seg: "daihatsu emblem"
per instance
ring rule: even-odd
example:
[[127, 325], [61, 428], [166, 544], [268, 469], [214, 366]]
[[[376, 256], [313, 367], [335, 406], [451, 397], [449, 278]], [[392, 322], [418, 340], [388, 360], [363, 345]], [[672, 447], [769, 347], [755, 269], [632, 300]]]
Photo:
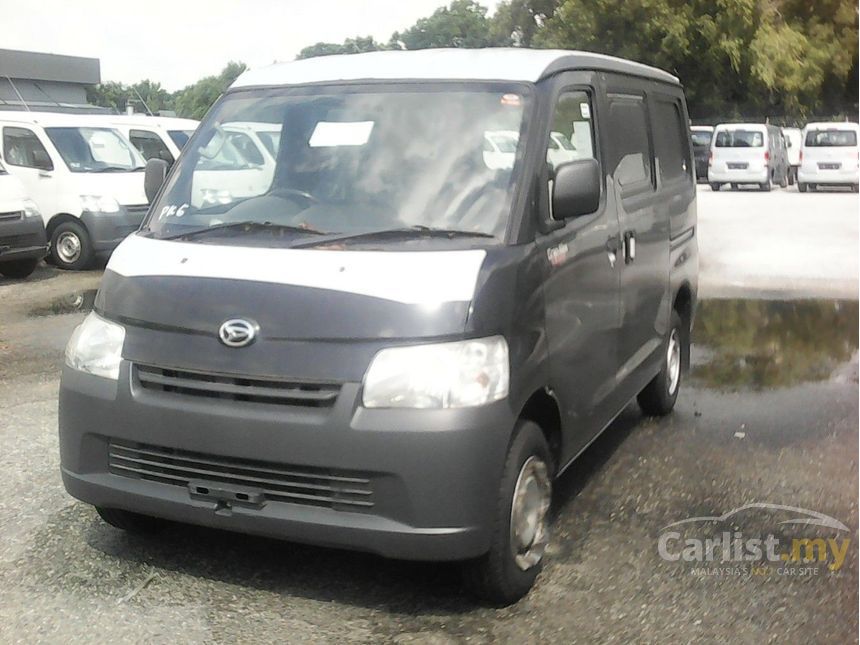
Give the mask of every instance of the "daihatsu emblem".
[[250, 345], [255, 339], [258, 331], [258, 327], [255, 323], [242, 319], [232, 319], [224, 322], [219, 329], [219, 338], [223, 344], [229, 347], [244, 347]]

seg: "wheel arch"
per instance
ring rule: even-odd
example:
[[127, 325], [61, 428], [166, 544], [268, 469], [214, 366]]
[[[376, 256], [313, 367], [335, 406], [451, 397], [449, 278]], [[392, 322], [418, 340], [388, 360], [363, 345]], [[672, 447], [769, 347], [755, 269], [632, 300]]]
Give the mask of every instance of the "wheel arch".
[[532, 393], [523, 406], [518, 419], [531, 421], [538, 425], [546, 440], [554, 462], [554, 469], [560, 467], [563, 454], [563, 440], [561, 424], [561, 414], [559, 405], [552, 391], [547, 387], [543, 387]]
[[686, 370], [689, 369], [690, 361], [690, 346], [693, 317], [693, 293], [692, 288], [688, 281], [684, 281], [679, 287], [674, 297], [673, 302], [672, 309], [678, 313], [683, 323], [683, 327], [684, 341], [682, 345], [682, 368]]
[[51, 217], [51, 218], [46, 225], [46, 232], [49, 242], [52, 237], [54, 232], [59, 225], [66, 222], [75, 222], [82, 226], [89, 233], [85, 223], [80, 218], [68, 213], [58, 213]]

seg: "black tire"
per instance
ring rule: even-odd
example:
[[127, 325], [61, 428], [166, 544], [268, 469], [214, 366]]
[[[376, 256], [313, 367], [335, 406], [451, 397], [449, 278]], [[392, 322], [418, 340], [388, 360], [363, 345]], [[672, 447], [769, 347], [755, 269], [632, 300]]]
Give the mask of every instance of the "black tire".
[[[50, 256], [53, 264], [61, 269], [70, 270], [84, 270], [90, 266], [94, 258], [94, 251], [91, 239], [84, 225], [75, 221], [66, 221], [59, 224], [52, 232], [50, 243]], [[77, 255], [73, 255], [67, 252], [64, 245], [66, 239], [76, 240], [81, 249]]]
[[796, 181], [796, 169], [793, 167], [789, 170], [788, 177], [789, 186], [791, 186], [795, 185]]
[[816, 192], [817, 190], [817, 184], [808, 184], [807, 187], [809, 192]]
[[710, 183], [711, 190], [715, 192], [719, 192], [721, 188], [721, 184], [711, 182], [713, 183]]
[[760, 190], [765, 192], [769, 192], [772, 190], [773, 184], [773, 177], [769, 176], [767, 181], [764, 183], [760, 184]]
[[736, 183], [732, 183], [730, 184], [731, 190], [736, 191], [739, 189], [739, 184]]
[[799, 182], [797, 185], [798, 185], [798, 191], [801, 193], [806, 193], [808, 189], [808, 184]]
[[787, 188], [789, 184], [789, 180], [788, 171], [786, 171], [783, 175], [780, 181], [779, 185], [782, 189]]
[[[664, 345], [663, 358], [663, 363], [660, 371], [644, 389], [639, 394], [637, 398], [639, 404], [644, 413], [649, 416], [664, 416], [670, 413], [674, 407], [682, 381], [682, 365], [683, 357], [688, 355], [689, 335], [677, 310], [672, 312], [670, 329]], [[673, 334], [677, 334], [677, 339], [680, 344], [676, 380], [671, 378], [670, 353], [669, 349]], [[671, 388], [674, 380], [674, 389]]]
[[856, 193], [860, 192], [860, 184], [853, 184], [851, 187], [852, 192]]
[[[464, 563], [463, 567], [464, 581], [467, 588], [478, 597], [496, 606], [505, 606], [514, 603], [527, 594], [532, 587], [543, 566], [543, 550], [540, 549], [539, 559], [525, 569], [518, 565], [512, 546], [512, 510], [514, 493], [524, 465], [533, 457], [545, 465], [548, 481], [552, 480], [554, 469], [552, 457], [545, 438], [539, 426], [532, 421], [522, 420], [516, 425], [514, 438], [509, 449], [500, 483], [490, 550], [480, 558]], [[541, 524], [543, 532], [539, 534], [547, 537], [548, 525], [548, 510], [546, 520]], [[551, 486], [549, 492], [551, 500]]]
[[0, 263], [0, 274], [8, 278], [17, 279], [23, 279], [31, 275], [37, 266], [39, 261], [38, 259], [29, 259], [25, 260], [19, 260], [4, 262]]
[[160, 519], [123, 510], [111, 508], [96, 507], [96, 511], [104, 521], [114, 527], [130, 533], [145, 535], [156, 533], [164, 526], [165, 521]]

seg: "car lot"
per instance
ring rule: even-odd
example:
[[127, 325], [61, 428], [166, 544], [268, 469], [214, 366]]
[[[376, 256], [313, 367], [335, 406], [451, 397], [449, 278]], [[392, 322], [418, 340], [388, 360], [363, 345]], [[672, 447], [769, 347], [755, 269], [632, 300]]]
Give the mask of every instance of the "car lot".
[[[795, 641], [855, 639], [858, 568], [855, 547], [838, 573], [806, 577], [697, 575], [685, 564], [660, 559], [657, 538], [665, 525], [692, 516], [718, 514], [755, 501], [809, 508], [839, 519], [857, 536], [857, 353], [858, 197], [849, 193], [719, 192], [700, 186], [701, 304], [694, 337], [693, 370], [674, 414], [660, 422], [646, 419], [631, 405], [561, 481], [550, 560], [534, 592], [516, 606], [500, 610], [480, 606], [459, 589], [456, 567], [387, 561], [375, 557], [179, 526], [147, 539], [127, 536], [103, 524], [91, 509], [67, 497], [59, 481], [56, 433], [56, 395], [63, 345], [91, 302], [101, 272], [63, 273], [44, 266], [27, 282], [0, 280], [0, 438], [2, 442], [0, 517], [0, 642], [157, 640], [224, 642], [291, 640], [307, 642], [536, 642], [551, 639], [588, 642], [739, 640], [751, 643], [790, 633]], [[765, 534], [776, 524], [772, 517], [748, 512], [734, 518], [730, 530]]]

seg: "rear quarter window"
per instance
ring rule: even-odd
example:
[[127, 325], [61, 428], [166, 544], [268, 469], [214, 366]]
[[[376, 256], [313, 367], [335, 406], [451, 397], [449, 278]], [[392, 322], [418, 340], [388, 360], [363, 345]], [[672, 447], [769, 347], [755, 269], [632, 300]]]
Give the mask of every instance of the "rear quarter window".
[[654, 140], [655, 153], [660, 177], [663, 182], [670, 182], [689, 177], [692, 171], [689, 156], [689, 146], [686, 134], [686, 129], [680, 106], [676, 101], [659, 99], [654, 104], [655, 135]]

